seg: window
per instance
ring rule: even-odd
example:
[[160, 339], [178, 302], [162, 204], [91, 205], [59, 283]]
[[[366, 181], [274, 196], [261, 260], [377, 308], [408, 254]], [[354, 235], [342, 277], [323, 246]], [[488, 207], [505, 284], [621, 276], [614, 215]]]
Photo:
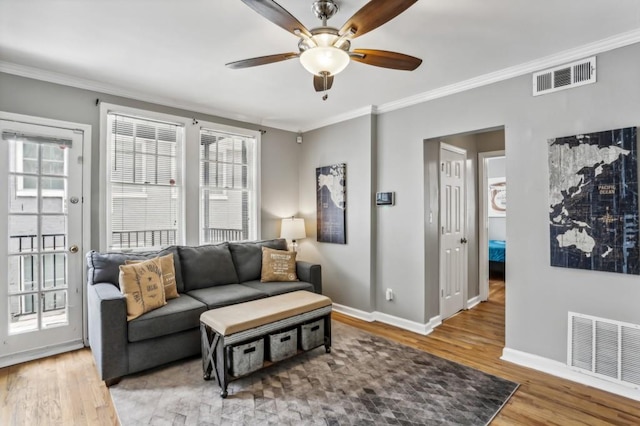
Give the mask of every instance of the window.
[[204, 128], [200, 132], [200, 219], [201, 225], [200, 244], [207, 243], [253, 239], [257, 239], [256, 201], [257, 195], [256, 186], [256, 137], [223, 132]]
[[100, 251], [146, 250], [176, 244], [196, 245], [228, 241], [260, 239], [259, 176], [260, 132], [189, 118], [164, 114], [105, 103], [101, 103], [101, 153], [105, 166], [101, 168]]
[[110, 112], [107, 115], [107, 147], [108, 151], [107, 194], [108, 227], [106, 236], [108, 249], [118, 250], [144, 248], [157, 248], [182, 242], [181, 225], [182, 197], [181, 158], [184, 136], [184, 125], [128, 116]]

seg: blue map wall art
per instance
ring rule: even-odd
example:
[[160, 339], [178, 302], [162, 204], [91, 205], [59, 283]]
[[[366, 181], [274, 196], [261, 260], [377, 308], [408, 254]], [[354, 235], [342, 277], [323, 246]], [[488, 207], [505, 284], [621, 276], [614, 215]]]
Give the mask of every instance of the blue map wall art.
[[619, 129], [559, 138], [549, 140], [550, 202], [550, 261], [553, 266], [640, 275], [639, 223], [637, 141], [637, 127]]
[[346, 215], [346, 164], [342, 163], [329, 166], [320, 167], [316, 169], [317, 201], [317, 241], [322, 242], [341, 244], [346, 244], [346, 227], [345, 223]]

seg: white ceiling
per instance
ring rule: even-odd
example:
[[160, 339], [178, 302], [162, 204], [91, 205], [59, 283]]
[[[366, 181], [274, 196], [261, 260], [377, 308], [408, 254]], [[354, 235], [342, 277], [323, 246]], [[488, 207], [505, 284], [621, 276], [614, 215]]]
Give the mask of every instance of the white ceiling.
[[[383, 69], [354, 62], [336, 78], [326, 102], [312, 88], [312, 77], [296, 59], [263, 66], [238, 70], [227, 69], [224, 63], [258, 56], [297, 51], [297, 38], [263, 18], [239, 0], [0, 0], [0, 70], [20, 69], [23, 75], [45, 70], [59, 80], [71, 76], [82, 87], [102, 88], [109, 93], [136, 95], [140, 98], [231, 118], [292, 130], [305, 130], [332, 119], [371, 106], [379, 106], [602, 40], [640, 29], [640, 1], [630, 0], [421, 0], [387, 24], [353, 41], [352, 48], [368, 48], [397, 51], [422, 58], [424, 63], [414, 72]], [[311, 12], [312, 0], [277, 0], [309, 29], [320, 25]], [[368, 0], [337, 0], [341, 10], [328, 24], [338, 28]]]

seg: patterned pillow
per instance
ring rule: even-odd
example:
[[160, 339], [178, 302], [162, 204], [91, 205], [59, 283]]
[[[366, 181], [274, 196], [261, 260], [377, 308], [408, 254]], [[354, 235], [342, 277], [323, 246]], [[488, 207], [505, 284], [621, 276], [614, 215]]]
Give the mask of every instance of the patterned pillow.
[[[173, 252], [167, 255], [159, 257], [161, 266], [164, 286], [165, 299], [168, 300], [179, 297], [176, 284], [174, 261]], [[143, 262], [142, 260], [126, 260], [125, 265], [136, 264]]]
[[262, 247], [262, 261], [261, 282], [267, 282], [278, 281], [282, 282], [293, 281], [298, 281], [296, 273], [296, 257], [297, 253], [292, 251], [276, 250], [266, 247]]
[[125, 295], [127, 308], [127, 321], [131, 321], [145, 313], [166, 305], [162, 274], [162, 270], [159, 258], [154, 258], [140, 263], [120, 266], [119, 281], [121, 292]]

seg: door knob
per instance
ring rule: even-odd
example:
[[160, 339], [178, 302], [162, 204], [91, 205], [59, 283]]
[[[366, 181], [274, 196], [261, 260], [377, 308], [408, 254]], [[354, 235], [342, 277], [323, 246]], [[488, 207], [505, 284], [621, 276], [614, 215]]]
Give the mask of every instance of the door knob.
[[460, 241], [462, 244], [466, 244], [468, 241], [467, 239], [463, 237], [463, 239], [462, 237]]
[[69, 252], [73, 253], [77, 253], [79, 250], [78, 246], [77, 245], [73, 245], [69, 247]]

